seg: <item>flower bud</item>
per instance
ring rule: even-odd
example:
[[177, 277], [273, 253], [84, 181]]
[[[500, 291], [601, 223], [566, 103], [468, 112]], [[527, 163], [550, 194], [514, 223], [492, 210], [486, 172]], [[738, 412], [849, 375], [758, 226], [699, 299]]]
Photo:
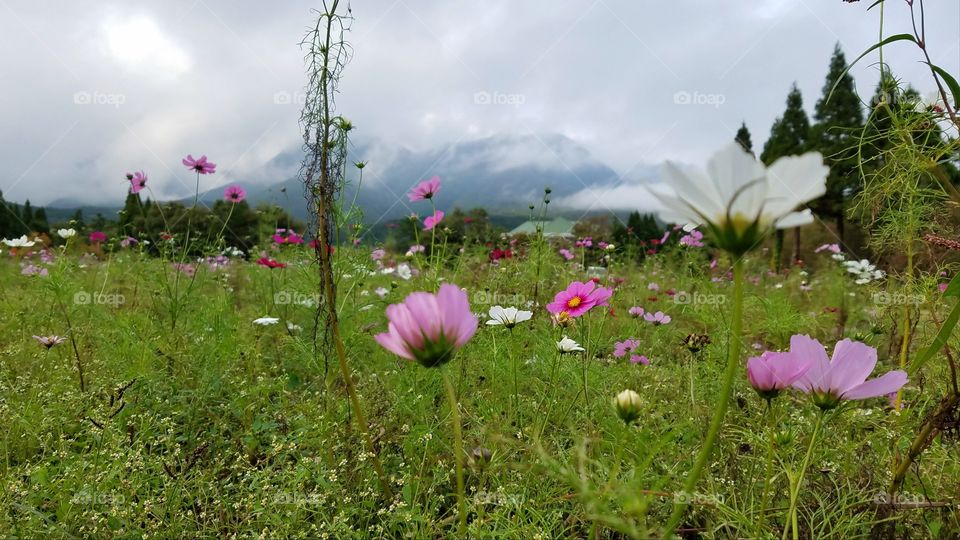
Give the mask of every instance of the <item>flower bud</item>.
[[626, 424], [631, 424], [640, 417], [641, 411], [641, 399], [638, 393], [631, 390], [624, 390], [615, 397], [614, 403], [617, 413]]

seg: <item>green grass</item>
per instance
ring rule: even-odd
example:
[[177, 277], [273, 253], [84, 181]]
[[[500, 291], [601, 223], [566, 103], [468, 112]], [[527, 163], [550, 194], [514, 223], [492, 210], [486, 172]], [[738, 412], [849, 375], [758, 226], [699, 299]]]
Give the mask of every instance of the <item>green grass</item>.
[[[394, 275], [367, 275], [374, 266], [365, 250], [338, 252], [341, 321], [350, 363], [394, 497], [385, 500], [353, 419], [335, 360], [315, 353], [311, 336], [315, 308], [274, 302], [315, 298], [318, 279], [304, 252], [284, 252], [288, 267], [277, 271], [238, 261], [215, 273], [202, 266], [192, 284], [181, 275], [176, 326], [172, 329], [169, 285], [175, 278], [167, 263], [128, 251], [100, 259], [70, 254], [59, 258], [46, 278], [21, 276], [15, 260], [0, 260], [0, 474], [0, 536], [26, 538], [171, 538], [176, 537], [435, 538], [456, 536], [457, 523], [452, 428], [440, 372], [398, 359], [376, 345], [372, 336], [386, 327], [384, 307], [415, 290], [434, 290], [436, 282], [425, 275], [406, 281]], [[469, 538], [658, 537], [706, 431], [726, 354], [729, 281], [711, 279], [725, 274], [726, 263], [711, 272], [701, 251], [678, 251], [651, 258], [641, 267], [614, 261], [610, 275], [626, 279], [612, 298], [613, 316], [596, 309], [565, 332], [588, 349], [587, 355], [556, 356], [554, 342], [562, 336], [542, 308], [513, 331], [485, 326], [445, 369], [458, 392], [466, 452], [480, 446], [493, 452], [490, 464], [466, 470]], [[878, 517], [873, 499], [890, 484], [894, 455], [905, 450], [922, 418], [947, 389], [945, 361], [938, 357], [906, 389], [907, 409], [895, 414], [881, 399], [851, 405], [825, 423], [800, 495], [801, 538], [868, 538]], [[796, 467], [804, 456], [816, 409], [799, 393], [780, 398], [771, 418], [740, 370], [721, 438], [681, 526], [688, 536], [711, 538], [755, 537], [771, 424], [778, 433], [767, 516], [761, 537], [780, 537], [789, 498], [784, 466]], [[830, 345], [843, 336], [867, 341], [881, 352], [877, 374], [895, 368], [897, 307], [873, 303], [877, 285], [856, 285], [825, 255], [807, 275], [767, 275], [765, 255], [748, 262], [743, 358], [761, 348], [785, 348], [794, 333], [808, 333]], [[467, 289], [475, 312], [486, 312], [490, 300], [533, 301], [534, 262], [520, 257], [490, 266], [483, 253], [470, 252], [449, 263], [444, 279]], [[907, 479], [904, 499], [952, 503], [960, 494], [956, 441], [938, 435]], [[928, 508], [897, 511], [896, 532], [903, 538], [947, 537], [960, 531], [954, 509]], [[539, 303], [583, 275], [553, 253], [547, 253]], [[625, 426], [611, 405], [613, 395], [629, 387], [644, 397], [644, 413], [637, 425]], [[936, 330], [927, 315], [934, 309], [941, 319], [949, 306], [931, 289], [911, 351], [929, 344]], [[637, 337], [650, 367], [611, 357], [614, 341]], [[52, 333], [75, 338], [87, 389], [81, 393], [74, 350], [70, 340], [46, 352], [31, 336]], [[634, 304], [671, 314], [673, 323], [657, 327], [626, 314]], [[680, 344], [688, 333], [708, 334], [712, 343], [695, 356]], [[115, 295], [116, 305], [73, 302], [79, 292]], [[678, 304], [664, 290], [695, 292], [696, 303]], [[277, 326], [255, 326], [251, 320], [268, 315], [283, 319]], [[848, 316], [841, 330], [835, 309], [843, 306]], [[382, 301], [372, 291], [381, 285], [391, 290]], [[801, 279], [812, 280], [812, 292], [800, 291]], [[647, 289], [651, 280], [660, 284], [660, 294]], [[514, 403], [514, 368], [519, 392]], [[287, 321], [303, 328], [288, 332]]]

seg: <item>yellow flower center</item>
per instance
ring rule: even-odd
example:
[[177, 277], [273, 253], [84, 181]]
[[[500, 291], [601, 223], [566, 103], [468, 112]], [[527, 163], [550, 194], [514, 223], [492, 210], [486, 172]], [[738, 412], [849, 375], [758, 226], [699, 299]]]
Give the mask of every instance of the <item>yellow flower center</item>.
[[580, 297], [574, 297], [569, 300], [567, 304], [568, 308], [574, 308], [580, 305], [582, 301]]

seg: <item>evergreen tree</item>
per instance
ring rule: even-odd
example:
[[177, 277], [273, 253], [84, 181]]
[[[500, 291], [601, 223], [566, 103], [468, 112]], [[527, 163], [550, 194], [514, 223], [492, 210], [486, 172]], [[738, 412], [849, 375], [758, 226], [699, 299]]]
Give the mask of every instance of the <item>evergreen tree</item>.
[[0, 191], [0, 238], [9, 238], [12, 232], [11, 221], [11, 211], [3, 197], [2, 191]]
[[[857, 155], [857, 147], [864, 123], [863, 111], [860, 100], [856, 92], [854, 78], [848, 73], [843, 73], [847, 68], [845, 57], [838, 43], [832, 56], [822, 95], [816, 104], [814, 115], [815, 124], [811, 133], [812, 146], [823, 154], [826, 164], [831, 168], [827, 181], [827, 193], [813, 204], [818, 214], [825, 217], [832, 217], [836, 223], [837, 233], [842, 243], [844, 236], [847, 201], [860, 182]], [[882, 92], [884, 84], [877, 90]]]
[[34, 213], [29, 199], [25, 201], [20, 214], [20, 234], [28, 234], [32, 232], [32, 225], [34, 218]]
[[128, 193], [123, 209], [119, 216], [118, 227], [122, 235], [137, 237], [142, 230], [143, 226], [143, 216], [139, 194]]
[[72, 218], [71, 219], [71, 224], [77, 231], [82, 232], [85, 228], [85, 224], [83, 216], [82, 209], [77, 209]]
[[788, 95], [786, 103], [787, 107], [783, 115], [775, 120], [769, 138], [766, 142], [760, 157], [762, 162], [769, 165], [780, 157], [801, 154], [809, 148], [811, 131], [809, 119], [803, 108], [802, 95], [795, 82]]
[[33, 231], [44, 234], [49, 234], [50, 229], [45, 209], [41, 207], [36, 210], [34, 214], [33, 221], [29, 224]]
[[[776, 119], [772, 127], [770, 136], [766, 142], [760, 157], [761, 161], [768, 166], [781, 157], [802, 154], [809, 148], [811, 129], [808, 117], [803, 107], [802, 95], [795, 82], [788, 95], [786, 102], [786, 109], [782, 117]], [[773, 266], [778, 272], [781, 264], [781, 257], [784, 240], [784, 234], [783, 230], [777, 230], [775, 237], [775, 246], [773, 254]], [[800, 228], [794, 228], [794, 247], [793, 260], [799, 259]]]
[[735, 141], [739, 143], [747, 152], [753, 153], [753, 147], [750, 133], [744, 121], [741, 126], [738, 130], [735, 136]]

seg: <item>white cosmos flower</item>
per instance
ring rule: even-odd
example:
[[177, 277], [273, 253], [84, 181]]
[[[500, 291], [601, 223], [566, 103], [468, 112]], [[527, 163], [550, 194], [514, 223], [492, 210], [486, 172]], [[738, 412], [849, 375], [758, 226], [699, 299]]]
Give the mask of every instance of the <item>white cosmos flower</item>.
[[502, 325], [509, 329], [515, 327], [518, 323], [530, 320], [532, 316], [532, 311], [522, 311], [515, 307], [502, 308], [499, 304], [489, 309], [490, 320], [486, 321], [486, 325]]
[[826, 180], [829, 170], [819, 152], [781, 158], [767, 168], [734, 141], [727, 145], [708, 160], [706, 172], [681, 167], [669, 161], [663, 167], [665, 184], [671, 187], [673, 191], [665, 191], [662, 187], [649, 189], [665, 208], [658, 213], [665, 222], [686, 224], [688, 228], [705, 224], [719, 246], [733, 253], [744, 253], [754, 247], [771, 228], [789, 228], [811, 223], [814, 218], [808, 209], [796, 213], [797, 207], [821, 196], [826, 192]]
[[58, 229], [57, 234], [63, 239], [68, 239], [73, 237], [77, 234], [75, 229], [71, 228], [67, 229]]
[[35, 245], [35, 241], [28, 240], [28, 236], [24, 235], [19, 238], [11, 239], [4, 239], [3, 243], [9, 247], [13, 248], [26, 247], [31, 247]]
[[560, 353], [584, 352], [586, 350], [571, 338], [564, 336], [560, 341], [556, 342], [557, 348]]
[[253, 324], [264, 326], [273, 325], [279, 323], [279, 318], [269, 317], [261, 317], [253, 321]]
[[404, 263], [397, 266], [397, 276], [405, 280], [409, 280], [412, 276], [412, 271], [409, 265]]

